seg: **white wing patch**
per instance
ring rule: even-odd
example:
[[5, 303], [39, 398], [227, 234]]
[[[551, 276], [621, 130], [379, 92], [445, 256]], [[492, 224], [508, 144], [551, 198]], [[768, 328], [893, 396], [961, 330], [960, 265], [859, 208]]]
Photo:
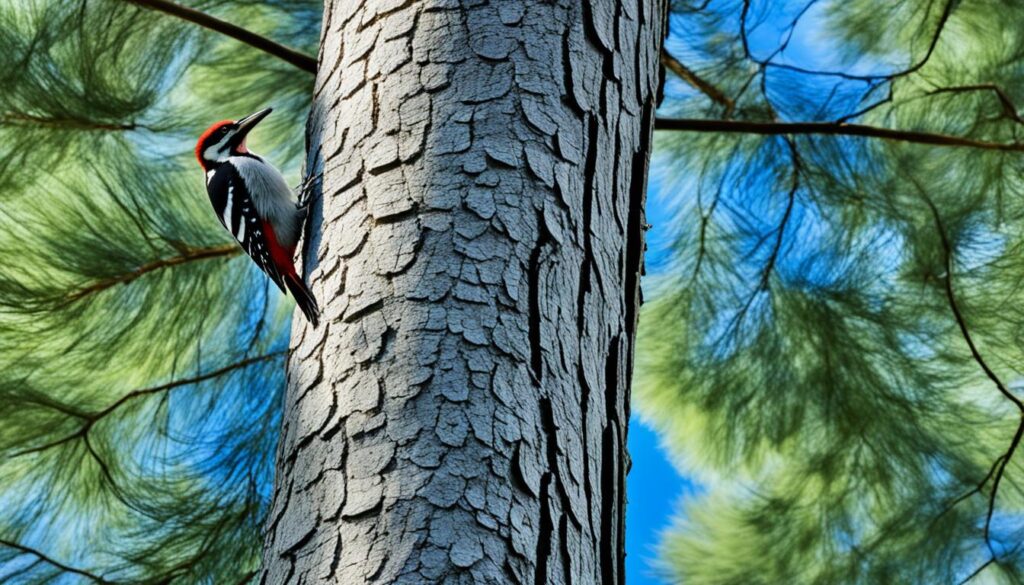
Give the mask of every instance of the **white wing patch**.
[[232, 224], [232, 211], [234, 194], [233, 196], [234, 185], [229, 185], [226, 200], [225, 207], [222, 216], [223, 223], [229, 232], [233, 231]]

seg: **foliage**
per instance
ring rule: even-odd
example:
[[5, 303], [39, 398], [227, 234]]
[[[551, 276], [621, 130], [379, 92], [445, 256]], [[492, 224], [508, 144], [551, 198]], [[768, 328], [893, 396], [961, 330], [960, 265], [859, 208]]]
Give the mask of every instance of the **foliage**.
[[[312, 89], [311, 76], [245, 45], [177, 19], [118, 0], [21, 0], [0, 5], [0, 174], [0, 280], [0, 510], [0, 581], [5, 583], [86, 582], [179, 583], [231, 583], [259, 565], [259, 527], [269, 501], [290, 310], [238, 250], [210, 212], [200, 172], [191, 151], [195, 137], [210, 123], [273, 105], [276, 112], [252, 138], [254, 149], [268, 153], [297, 182], [303, 138], [293, 130], [302, 127]], [[315, 53], [321, 5], [312, 1], [204, 0], [190, 6], [246, 23], [252, 30]]]
[[[683, 468], [706, 483], [705, 495], [692, 497], [662, 544], [661, 559], [666, 578], [690, 584], [821, 583], [955, 583], [980, 573], [998, 583], [1020, 580], [1024, 475], [1016, 449], [1024, 410], [1017, 390], [1024, 361], [1021, 277], [1024, 216], [1020, 152], [841, 136], [660, 133], [657, 148], [667, 173], [661, 180], [674, 210], [670, 259], [643, 314], [638, 353], [637, 408], [660, 429]], [[716, 92], [671, 79], [660, 116], [766, 122], [846, 122], [1016, 145], [1023, 125], [1011, 98], [1022, 95], [1022, 13], [997, 0], [808, 1], [676, 1], [668, 52]]]

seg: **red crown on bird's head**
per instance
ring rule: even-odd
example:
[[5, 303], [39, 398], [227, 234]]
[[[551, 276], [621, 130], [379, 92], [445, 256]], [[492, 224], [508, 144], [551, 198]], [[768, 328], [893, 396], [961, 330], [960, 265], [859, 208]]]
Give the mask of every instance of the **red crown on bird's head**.
[[198, 139], [195, 149], [195, 155], [201, 166], [206, 167], [202, 157], [202, 153], [204, 144], [210, 136], [223, 126], [234, 124], [234, 120], [222, 120], [211, 125]]

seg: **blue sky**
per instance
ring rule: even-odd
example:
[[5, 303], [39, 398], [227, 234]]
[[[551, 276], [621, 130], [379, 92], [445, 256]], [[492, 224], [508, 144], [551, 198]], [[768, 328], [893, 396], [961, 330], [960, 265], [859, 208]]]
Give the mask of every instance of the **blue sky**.
[[660, 534], [670, 524], [680, 498], [695, 487], [675, 469], [660, 446], [658, 435], [635, 415], [630, 422], [628, 445], [633, 465], [628, 477], [627, 488], [626, 570], [628, 585], [648, 585], [665, 583], [655, 575], [656, 549]]
[[[681, 498], [694, 490], [695, 485], [681, 474], [670, 461], [655, 430], [634, 414], [631, 418], [628, 436], [628, 449], [633, 463], [627, 479], [626, 573], [628, 585], [651, 585], [666, 583], [656, 576], [656, 550], [661, 534], [671, 523]], [[647, 205], [647, 223], [652, 226], [647, 235], [648, 250], [646, 257], [647, 274], [643, 284], [648, 285], [651, 279], [664, 270], [671, 238], [669, 229], [671, 205], [662, 192], [665, 157], [653, 157], [649, 182]]]

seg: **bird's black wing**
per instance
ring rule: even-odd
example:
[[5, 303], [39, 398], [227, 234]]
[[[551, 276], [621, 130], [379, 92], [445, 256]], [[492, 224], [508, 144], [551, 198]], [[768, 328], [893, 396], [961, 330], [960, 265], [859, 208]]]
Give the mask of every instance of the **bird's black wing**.
[[233, 165], [228, 163], [219, 166], [207, 182], [207, 191], [214, 210], [221, 223], [262, 271], [284, 292], [285, 288], [282, 276], [271, 258], [270, 249], [261, 219], [257, 214], [250, 194], [243, 179]]

